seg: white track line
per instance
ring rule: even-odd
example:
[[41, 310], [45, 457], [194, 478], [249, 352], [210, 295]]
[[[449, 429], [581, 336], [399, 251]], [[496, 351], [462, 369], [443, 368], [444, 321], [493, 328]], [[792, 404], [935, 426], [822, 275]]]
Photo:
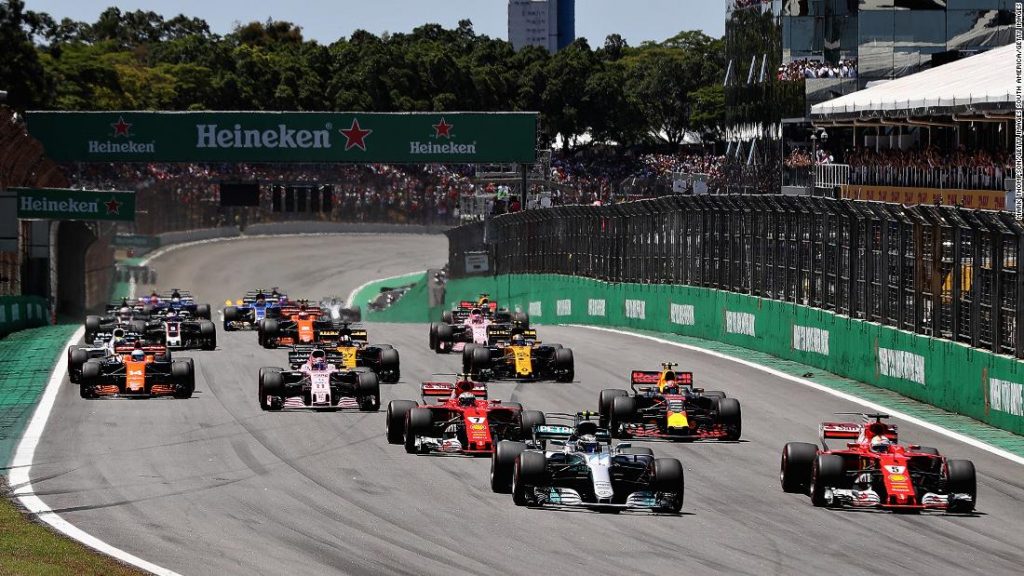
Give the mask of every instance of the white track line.
[[386, 281], [411, 275], [421, 273], [426, 274], [426, 269], [421, 271], [415, 271], [383, 278], [376, 279], [368, 281], [357, 287], [351, 291], [346, 300], [346, 304], [345, 305], [351, 308], [354, 304], [353, 300], [359, 292], [369, 285], [378, 282], [386, 282]]
[[886, 413], [897, 418], [990, 453], [1024, 466], [1024, 458], [971, 437], [961, 434], [938, 425], [890, 408], [831, 388], [778, 370], [712, 350], [644, 334], [610, 328], [572, 324], [563, 324], [568, 326], [631, 336], [681, 348], [735, 362], [808, 387], [860, 405], [875, 411]]
[[[111, 545], [80, 529], [58, 515], [34, 493], [30, 478], [30, 472], [35, 453], [54, 405], [61, 386], [67, 375], [67, 365], [58, 354], [57, 362], [39, 403], [22, 438], [17, 446], [9, 476], [9, 482], [18, 501], [30, 512], [57, 531], [95, 550], [143, 570], [162, 576], [181, 576], [171, 570], [158, 566]], [[78, 328], [68, 341], [62, 351], [80, 340], [84, 333], [84, 326]]]

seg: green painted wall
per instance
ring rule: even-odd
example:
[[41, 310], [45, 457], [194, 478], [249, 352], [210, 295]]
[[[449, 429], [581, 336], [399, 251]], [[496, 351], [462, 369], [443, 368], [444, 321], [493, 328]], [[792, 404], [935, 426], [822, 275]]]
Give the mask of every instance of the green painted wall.
[[[675, 285], [607, 283], [587, 278], [529, 274], [449, 280], [446, 295], [448, 304], [488, 291], [501, 305], [529, 312], [533, 323], [573, 323], [645, 329], [725, 342], [813, 366], [839, 375], [884, 388], [943, 409], [962, 414], [1018, 434], [1024, 434], [1024, 404], [1022, 400], [1024, 362], [948, 341], [914, 334], [804, 306], [710, 289]], [[431, 309], [431, 319], [439, 318], [440, 308]]]
[[6, 296], [0, 298], [0, 337], [22, 329], [46, 325], [50, 323], [50, 315], [48, 307], [44, 298], [33, 296]]

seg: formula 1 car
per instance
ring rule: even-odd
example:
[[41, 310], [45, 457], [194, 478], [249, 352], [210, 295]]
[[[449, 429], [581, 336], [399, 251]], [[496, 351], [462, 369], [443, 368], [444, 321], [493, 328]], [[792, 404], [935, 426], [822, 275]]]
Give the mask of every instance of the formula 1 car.
[[[424, 382], [421, 389], [425, 404], [407, 400], [392, 400], [387, 407], [386, 432], [388, 443], [403, 444], [408, 453], [436, 452], [481, 455], [492, 453], [496, 442], [503, 440], [529, 440], [533, 426], [545, 424], [544, 412], [526, 410], [518, 403], [487, 399], [487, 390], [484, 384], [473, 382], [464, 373], [455, 384], [447, 382]], [[437, 404], [426, 404], [428, 397], [440, 398]]]
[[259, 344], [266, 348], [272, 349], [282, 345], [309, 344], [337, 341], [343, 333], [339, 323], [323, 316], [322, 311], [316, 307], [310, 307], [304, 302], [297, 303], [289, 303], [276, 309], [257, 325]]
[[429, 331], [429, 347], [437, 353], [460, 352], [466, 343], [487, 344], [486, 332], [492, 324], [508, 325], [522, 329], [529, 329], [529, 316], [521, 312], [512, 312], [507, 309], [497, 307], [497, 303], [490, 301], [487, 294], [481, 294], [477, 301], [462, 301], [453, 310], [443, 311], [441, 323], [431, 323]]
[[276, 288], [268, 292], [261, 290], [254, 290], [247, 292], [243, 298], [236, 300], [234, 304], [229, 300], [225, 302], [225, 307], [223, 311], [223, 327], [225, 331], [244, 330], [256, 329], [257, 325], [269, 315], [271, 310], [279, 308], [282, 304], [287, 302], [287, 296], [280, 292]]
[[360, 328], [352, 329], [346, 326], [340, 329], [342, 333], [338, 341], [319, 344], [295, 344], [289, 353], [289, 362], [293, 368], [304, 362], [314, 348], [319, 347], [326, 351], [328, 362], [340, 369], [366, 368], [374, 372], [382, 383], [392, 384], [399, 382], [401, 375], [399, 353], [391, 344], [366, 344], [366, 330]]
[[325, 317], [337, 322], [355, 323], [361, 321], [361, 309], [357, 304], [346, 308], [344, 300], [338, 297], [326, 297], [320, 300], [319, 305]]
[[119, 397], [146, 398], [160, 396], [169, 396], [179, 399], [191, 398], [195, 388], [193, 359], [172, 360], [163, 346], [137, 346], [128, 353], [119, 347], [116, 353], [101, 359], [91, 359], [82, 364], [79, 380], [80, 397], [88, 399], [104, 397]]
[[494, 325], [488, 331], [488, 345], [467, 344], [463, 351], [463, 372], [469, 373], [477, 380], [503, 379], [528, 381], [553, 380], [560, 382], [571, 382], [574, 378], [574, 360], [572, 350], [559, 344], [543, 344], [536, 339], [536, 331], [531, 329], [524, 330], [503, 325]]
[[259, 372], [258, 397], [261, 408], [266, 411], [276, 411], [287, 409], [336, 410], [343, 408], [357, 408], [361, 411], [378, 411], [380, 404], [379, 382], [376, 375], [367, 369], [359, 368], [344, 371], [327, 362], [325, 350], [315, 349], [310, 354], [307, 361], [297, 369], [289, 370], [273, 367], [262, 367]]
[[655, 438], [684, 441], [716, 439], [736, 441], [741, 437], [742, 427], [740, 402], [720, 391], [708, 391], [693, 387], [693, 373], [674, 371], [676, 363], [662, 363], [662, 371], [632, 370], [631, 378], [632, 395], [621, 389], [604, 389], [599, 394], [599, 412], [602, 425], [608, 426], [614, 436], [620, 438]]
[[129, 330], [129, 324], [134, 320], [148, 321], [154, 309], [149, 305], [122, 298], [121, 302], [108, 305], [102, 315], [87, 315], [85, 321], [84, 343], [91, 344], [98, 340], [102, 342], [110, 339], [114, 330], [118, 328]]
[[210, 305], [197, 303], [191, 293], [185, 290], [173, 289], [170, 293], [160, 294], [154, 291], [150, 296], [138, 298], [140, 304], [145, 307], [155, 315], [173, 314], [178, 315], [187, 315], [194, 318], [210, 320], [212, 318]]
[[191, 349], [214, 350], [217, 345], [216, 325], [209, 319], [192, 317], [185, 311], [178, 313], [171, 310], [166, 314], [147, 321], [141, 320], [134, 320], [129, 323], [129, 330], [141, 336], [145, 341], [160, 343], [171, 349]]
[[[971, 513], [978, 499], [974, 464], [968, 460], [946, 459], [936, 448], [898, 444], [898, 427], [883, 422], [890, 416], [883, 414], [859, 414], [865, 422], [825, 422], [819, 427], [821, 449], [812, 443], [792, 442], [785, 444], [782, 456], [780, 478], [784, 492], [810, 495], [813, 506], [878, 508], [900, 512], [918, 512], [922, 510], [944, 510], [951, 513]], [[825, 439], [847, 439], [845, 448], [829, 449]]]
[[118, 355], [130, 354], [135, 348], [140, 347], [149, 352], [161, 349], [166, 359], [170, 360], [171, 352], [165, 347], [154, 342], [145, 342], [139, 334], [132, 333], [121, 327], [116, 327], [110, 334], [99, 334], [92, 344], [69, 347], [67, 353], [67, 364], [69, 380], [73, 383], [80, 383], [82, 366], [89, 360], [102, 360]]
[[[591, 419], [592, 413], [582, 412], [575, 415], [548, 414], [554, 418], [572, 418], [572, 425], [539, 425], [534, 427], [533, 440], [543, 444], [543, 449], [531, 449], [526, 443], [505, 441], [499, 443], [492, 458], [491, 487], [495, 493], [512, 493], [515, 504], [522, 506], [543, 506], [578, 507], [601, 511], [645, 509], [660, 512], [678, 513], [682, 508], [684, 496], [684, 470], [679, 460], [672, 458], [655, 458], [650, 448], [633, 447], [627, 442], [612, 446], [610, 433]], [[547, 444], [553, 444], [555, 449], [549, 449]]]

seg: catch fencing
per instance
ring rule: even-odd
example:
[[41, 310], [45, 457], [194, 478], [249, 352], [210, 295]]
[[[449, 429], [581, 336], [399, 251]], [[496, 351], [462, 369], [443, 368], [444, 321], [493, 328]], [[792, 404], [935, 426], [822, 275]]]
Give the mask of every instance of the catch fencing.
[[452, 278], [467, 277], [464, 253], [478, 251], [489, 253], [491, 274], [552, 273], [587, 277], [613, 282], [681, 284], [723, 290], [809, 306], [929, 336], [949, 339], [1024, 359], [1024, 326], [1019, 319], [1024, 306], [1024, 277], [1019, 270], [1019, 257], [1024, 248], [1024, 226], [1009, 213], [942, 206], [913, 206], [823, 198], [749, 195], [739, 196], [668, 197], [608, 206], [567, 206], [506, 215], [449, 230], [449, 265]]

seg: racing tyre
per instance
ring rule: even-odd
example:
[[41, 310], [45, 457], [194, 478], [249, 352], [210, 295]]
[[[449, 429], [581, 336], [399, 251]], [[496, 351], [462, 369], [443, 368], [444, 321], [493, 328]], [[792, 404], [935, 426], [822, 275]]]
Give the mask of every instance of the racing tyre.
[[612, 436], [616, 438], [626, 437], [621, 428], [623, 424], [630, 422], [634, 417], [637, 411], [635, 398], [627, 396], [621, 396], [613, 398], [611, 410], [609, 417], [609, 429]]
[[524, 329], [528, 329], [530, 325], [530, 321], [529, 317], [526, 313], [519, 311], [511, 313], [511, 319], [512, 323], [516, 324]]
[[429, 327], [429, 349], [437, 351], [437, 340], [438, 342], [437, 331], [438, 327], [437, 323], [431, 323]]
[[608, 427], [609, 419], [613, 400], [617, 397], [624, 397], [628, 396], [628, 391], [620, 389], [603, 389], [599, 395], [599, 426], [603, 428]]
[[236, 321], [239, 319], [239, 309], [235, 306], [229, 306], [223, 309], [223, 318], [226, 324], [227, 322]]
[[442, 311], [441, 322], [444, 324], [455, 324], [454, 316], [452, 311]]
[[392, 384], [399, 382], [400, 378], [400, 362], [398, 350], [391, 348], [382, 350], [380, 364], [381, 381], [385, 383]]
[[80, 372], [81, 368], [88, 360], [88, 353], [84, 350], [76, 348], [70, 348], [68, 354], [69, 378], [72, 383], [77, 383], [81, 381]]
[[82, 372], [81, 381], [87, 383], [99, 377], [101, 373], [101, 364], [97, 361], [91, 360], [86, 362], [82, 366]]
[[727, 397], [726, 393], [722, 391], [706, 391], [702, 393], [702, 397], [709, 398], [716, 398], [721, 399]]
[[739, 400], [732, 398], [720, 398], [717, 402], [717, 422], [727, 430], [727, 434], [724, 439], [732, 441], [736, 441], [740, 439], [742, 430], [741, 410]]
[[186, 399], [191, 397], [194, 391], [195, 386], [194, 369], [194, 364], [187, 361], [176, 361], [171, 364], [171, 376], [177, 382], [178, 387], [174, 394], [174, 398], [179, 399]]
[[211, 320], [211, 310], [209, 304], [197, 304], [195, 313], [197, 317], [202, 319]]
[[512, 492], [513, 476], [516, 458], [527, 448], [525, 443], [506, 440], [502, 440], [497, 445], [491, 459], [490, 484], [493, 492], [507, 494]]
[[[263, 410], [272, 411], [281, 410], [283, 402], [275, 402], [274, 399], [281, 397], [284, 391], [284, 380], [280, 371], [265, 371], [260, 383], [260, 405]], [[268, 397], [273, 397], [271, 398], [268, 402]]]
[[389, 444], [402, 444], [404, 441], [404, 432], [406, 418], [409, 411], [417, 407], [417, 402], [408, 400], [394, 400], [388, 403], [386, 411], [386, 436]]
[[276, 338], [278, 331], [278, 323], [276, 319], [266, 318], [263, 322], [259, 335], [262, 344], [265, 348], [272, 349], [276, 348]]
[[357, 375], [357, 387], [359, 395], [359, 409], [362, 411], [368, 411], [372, 412], [379, 411], [380, 403], [380, 394], [379, 381], [377, 375], [372, 372], [365, 372]]
[[679, 460], [674, 458], [660, 458], [654, 460], [654, 472], [652, 480], [652, 488], [655, 492], [676, 494], [675, 498], [670, 503], [658, 509], [664, 512], [678, 513], [683, 506], [685, 487], [684, 470]]
[[437, 327], [437, 346], [435, 349], [436, 353], [445, 354], [450, 353], [451, 350], [453, 334], [452, 327], [446, 324], [439, 324]]
[[202, 344], [201, 348], [204, 350], [216, 350], [216, 328], [212, 321], [206, 320], [202, 320], [199, 325]]
[[947, 470], [946, 489], [949, 494], [958, 493], [971, 495], [971, 502], [957, 502], [956, 507], [951, 507], [950, 512], [970, 512], [975, 509], [977, 498], [976, 471], [972, 462], [968, 460], [950, 459], [946, 462]]
[[418, 448], [416, 445], [416, 441], [419, 436], [430, 434], [432, 431], [432, 414], [429, 408], [414, 407], [408, 412], [405, 424], [405, 433], [404, 444], [405, 448], [408, 453], [418, 453]]
[[86, 316], [85, 325], [85, 343], [91, 344], [94, 340], [96, 334], [100, 331], [101, 325], [100, 317], [93, 315]]
[[490, 349], [483, 347], [474, 347], [471, 352], [470, 373], [475, 376], [479, 376], [483, 370], [490, 368]]
[[554, 367], [557, 373], [556, 381], [564, 383], [572, 382], [574, 379], [574, 362], [572, 350], [568, 348], [555, 349], [553, 357]]
[[472, 350], [477, 347], [477, 344], [470, 342], [471, 343], [466, 343], [463, 349], [462, 360], [462, 373], [470, 373], [472, 370]]
[[812, 468], [810, 487], [810, 493], [812, 504], [817, 507], [821, 507], [829, 505], [825, 495], [827, 488], [837, 487], [842, 483], [843, 469], [843, 461], [841, 456], [830, 454], [819, 454], [814, 461]]
[[622, 449], [620, 453], [628, 455], [640, 455], [653, 456], [654, 454], [652, 449], [645, 447], [628, 447]]
[[811, 479], [812, 468], [817, 454], [817, 445], [803, 442], [789, 442], [784, 447], [780, 468], [780, 481], [784, 492], [791, 493], [807, 494]]
[[541, 411], [533, 410], [523, 410], [521, 414], [522, 434], [524, 438], [532, 438], [532, 433], [535, 426], [541, 426], [546, 424], [545, 414]]
[[529, 495], [529, 488], [543, 484], [546, 471], [546, 458], [544, 452], [534, 451], [524, 451], [515, 459], [512, 490], [514, 503], [519, 506], [529, 505], [531, 501]]

